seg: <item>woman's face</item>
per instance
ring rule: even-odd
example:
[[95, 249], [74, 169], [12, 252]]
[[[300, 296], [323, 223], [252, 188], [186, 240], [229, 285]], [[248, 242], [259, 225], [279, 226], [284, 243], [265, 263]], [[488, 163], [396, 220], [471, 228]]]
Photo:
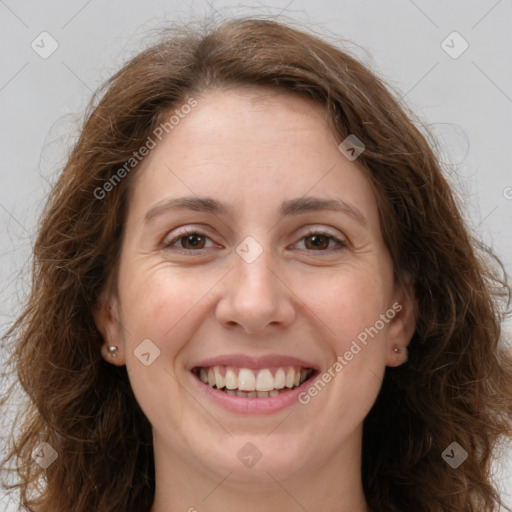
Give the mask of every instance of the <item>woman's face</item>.
[[107, 361], [125, 365], [138, 402], [152, 425], [156, 460], [184, 470], [229, 479], [241, 483], [272, 475], [279, 480], [332, 468], [351, 460], [356, 465], [360, 454], [362, 422], [378, 395], [386, 365], [401, 365], [403, 356], [392, 349], [406, 346], [412, 333], [411, 309], [401, 290], [394, 286], [392, 263], [381, 234], [376, 198], [358, 165], [341, 154], [321, 107], [295, 96], [271, 91], [235, 91], [209, 91], [153, 150], [139, 169], [126, 220], [116, 293], [106, 298], [110, 306], [95, 314], [106, 342], [120, 347], [115, 362], [104, 352]]

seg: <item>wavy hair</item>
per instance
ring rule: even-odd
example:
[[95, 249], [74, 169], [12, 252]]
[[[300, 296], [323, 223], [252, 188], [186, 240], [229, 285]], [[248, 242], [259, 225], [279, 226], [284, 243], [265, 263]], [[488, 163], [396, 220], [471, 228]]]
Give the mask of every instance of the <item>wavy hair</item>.
[[[362, 480], [367, 502], [373, 512], [492, 512], [502, 505], [491, 470], [503, 441], [512, 437], [512, 360], [499, 329], [511, 299], [500, 261], [471, 235], [462, 218], [458, 201], [444, 176], [435, 141], [419, 129], [419, 122], [384, 81], [351, 55], [312, 33], [269, 19], [243, 18], [167, 31], [161, 40], [130, 60], [99, 91], [98, 100], [90, 103], [79, 137], [50, 194], [41, 219], [33, 251], [31, 292], [22, 312], [3, 339], [12, 353], [10, 362], [28, 399], [5, 461], [13, 464], [17, 481], [7, 487], [19, 489], [22, 505], [31, 512], [149, 511], [154, 497], [155, 477], [151, 427], [133, 395], [125, 367], [110, 366], [99, 354], [103, 340], [91, 316], [105, 287], [115, 286], [125, 215], [138, 165], [100, 199], [97, 192], [133, 155], [174, 108], [212, 88], [243, 87], [269, 87], [310, 98], [325, 107], [332, 129], [341, 143], [350, 133], [364, 142], [366, 148], [356, 161], [375, 190], [385, 241], [393, 260], [396, 281], [412, 283], [417, 307], [417, 327], [410, 344], [409, 363], [397, 368], [387, 368], [378, 398], [364, 422]], [[44, 470], [31, 458], [32, 449], [44, 440], [58, 453], [58, 460]], [[469, 454], [467, 460], [455, 470], [442, 459], [442, 452], [455, 441]]]

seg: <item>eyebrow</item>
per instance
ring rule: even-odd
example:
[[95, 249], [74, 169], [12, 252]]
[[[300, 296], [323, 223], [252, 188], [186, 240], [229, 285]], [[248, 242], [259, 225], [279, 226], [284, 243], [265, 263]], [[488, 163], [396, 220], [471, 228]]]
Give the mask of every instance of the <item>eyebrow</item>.
[[[311, 212], [321, 211], [325, 210], [345, 213], [367, 228], [368, 221], [358, 208], [340, 198], [334, 199], [327, 199], [315, 197], [303, 197], [284, 201], [281, 205], [280, 210], [281, 216], [288, 216]], [[212, 213], [217, 215], [234, 216], [234, 210], [229, 206], [212, 198], [207, 197], [189, 196], [185, 197], [165, 199], [159, 202], [148, 211], [145, 216], [145, 224], [165, 212], [182, 209], [187, 209], [195, 211]]]

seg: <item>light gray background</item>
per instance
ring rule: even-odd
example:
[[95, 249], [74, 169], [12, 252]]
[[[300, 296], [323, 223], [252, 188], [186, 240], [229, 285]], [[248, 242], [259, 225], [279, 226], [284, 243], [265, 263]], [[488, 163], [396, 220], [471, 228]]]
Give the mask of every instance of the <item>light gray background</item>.
[[[492, 246], [512, 274], [512, 177], [511, 166], [512, 128], [512, 0], [433, 1], [419, 0], [341, 0], [285, 0], [239, 6], [236, 2], [198, 0], [185, 4], [176, 0], [114, 1], [94, 0], [52, 1], [0, 0], [0, 109], [0, 138], [2, 145], [0, 173], [0, 286], [2, 301], [0, 322], [3, 330], [13, 318], [19, 299], [26, 292], [30, 277], [26, 264], [42, 202], [76, 135], [82, 113], [94, 90], [128, 58], [138, 51], [155, 28], [164, 27], [166, 20], [187, 20], [190, 15], [200, 18], [213, 15], [217, 18], [248, 14], [279, 14], [308, 23], [332, 40], [336, 37], [353, 41], [347, 48], [388, 81], [405, 101], [432, 129], [444, 148], [443, 160], [454, 184], [465, 203], [465, 214], [475, 233]], [[48, 59], [42, 59], [30, 46], [43, 31], [48, 31], [60, 46]], [[512, 507], [512, 458], [509, 453], [508, 463], [496, 465], [497, 475], [508, 505]], [[470, 47], [455, 60], [442, 49], [441, 42], [454, 31], [458, 31]], [[8, 498], [0, 496], [0, 505], [7, 509]]]

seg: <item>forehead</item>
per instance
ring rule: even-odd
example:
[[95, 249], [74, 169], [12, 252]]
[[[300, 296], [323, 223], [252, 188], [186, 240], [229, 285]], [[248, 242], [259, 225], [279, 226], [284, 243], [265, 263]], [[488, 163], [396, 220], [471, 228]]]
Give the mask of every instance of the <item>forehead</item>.
[[217, 195], [239, 208], [250, 205], [261, 208], [273, 202], [281, 204], [284, 199], [304, 196], [310, 192], [315, 196], [351, 195], [354, 202], [366, 204], [368, 217], [376, 216], [375, 200], [368, 181], [356, 163], [348, 160], [339, 152], [337, 136], [329, 126], [326, 109], [321, 105], [297, 95], [270, 89], [245, 89], [215, 90], [196, 97], [197, 106], [184, 116], [151, 152], [139, 171], [133, 199], [135, 207], [151, 205], [169, 196], [192, 195], [208, 196]]
[[[244, 155], [257, 158], [259, 164], [281, 157], [280, 150], [287, 149], [287, 157], [290, 162], [303, 158], [300, 150], [306, 142], [309, 149], [317, 153], [325, 149], [321, 147], [328, 141], [336, 146], [336, 137], [328, 125], [327, 111], [323, 106], [304, 97], [277, 89], [246, 87], [242, 88], [220, 89], [211, 90], [196, 98], [197, 106], [180, 119], [173, 115], [176, 123], [152, 152], [147, 164], [156, 156], [159, 161], [165, 152], [170, 156], [171, 151], [180, 157], [182, 163], [193, 162], [197, 164], [203, 159], [211, 159], [217, 156], [229, 160], [233, 159], [244, 160]], [[180, 109], [180, 105], [176, 104], [168, 115]]]

